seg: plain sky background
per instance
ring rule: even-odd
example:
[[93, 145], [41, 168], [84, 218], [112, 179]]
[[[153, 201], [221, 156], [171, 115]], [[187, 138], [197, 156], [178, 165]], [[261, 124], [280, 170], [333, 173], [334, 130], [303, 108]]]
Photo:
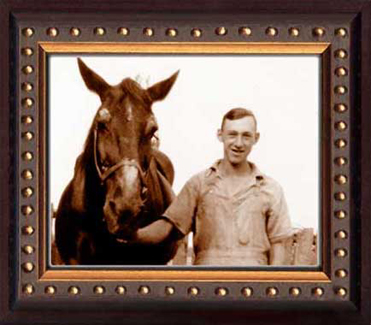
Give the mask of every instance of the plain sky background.
[[[187, 180], [196, 173], [208, 167], [223, 155], [222, 145], [217, 139], [216, 134], [224, 114], [231, 108], [244, 107], [252, 110], [256, 115], [261, 136], [249, 158], [261, 171], [277, 180], [283, 187], [293, 225], [300, 227], [313, 227], [317, 232], [319, 221], [319, 160], [320, 58], [316, 55], [181, 55], [121, 55], [108, 55], [80, 56], [87, 65], [111, 84], [118, 84], [123, 78], [130, 77], [137, 80], [145, 87], [167, 78], [179, 69], [179, 77], [166, 99], [153, 105], [153, 110], [159, 125], [160, 149], [170, 157], [175, 169], [174, 191], [178, 193]], [[49, 57], [49, 103], [50, 141], [49, 153], [50, 185], [49, 189], [51, 204], [56, 208], [63, 190], [72, 178], [76, 158], [81, 153], [89, 129], [100, 103], [99, 97], [87, 89], [79, 73], [76, 55], [54, 55]]]

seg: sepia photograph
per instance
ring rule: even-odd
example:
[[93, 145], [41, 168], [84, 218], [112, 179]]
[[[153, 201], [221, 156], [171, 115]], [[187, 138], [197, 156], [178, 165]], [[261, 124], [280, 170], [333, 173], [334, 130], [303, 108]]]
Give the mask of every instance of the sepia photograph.
[[320, 155], [321, 123], [321, 55], [289, 55], [275, 54], [247, 55], [205, 54], [201, 55], [107, 54], [82, 55], [72, 54], [52, 54], [48, 56], [47, 108], [48, 120], [49, 266], [67, 267], [96, 266], [212, 266], [254, 268], [277, 267], [319, 267], [321, 259], [321, 184]]

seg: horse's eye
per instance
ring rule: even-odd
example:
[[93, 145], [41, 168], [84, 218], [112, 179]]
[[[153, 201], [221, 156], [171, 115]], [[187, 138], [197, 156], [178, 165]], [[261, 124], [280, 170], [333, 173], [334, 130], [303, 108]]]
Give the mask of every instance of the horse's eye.
[[97, 125], [98, 130], [102, 131], [107, 130], [107, 127], [106, 123], [102, 122], [98, 122]]
[[155, 133], [158, 129], [157, 125], [153, 125], [149, 130], [147, 134], [148, 137], [151, 138], [152, 138]]

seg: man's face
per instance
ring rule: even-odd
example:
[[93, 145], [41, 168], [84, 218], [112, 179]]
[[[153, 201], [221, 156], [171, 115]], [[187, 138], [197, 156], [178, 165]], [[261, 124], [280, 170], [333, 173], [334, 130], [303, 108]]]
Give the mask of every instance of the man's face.
[[256, 125], [253, 117], [249, 116], [240, 119], [232, 120], [226, 119], [222, 130], [218, 130], [218, 139], [223, 142], [224, 150], [224, 158], [232, 165], [237, 166], [244, 163], [252, 149], [253, 145], [257, 142], [259, 138], [259, 134], [256, 129]]

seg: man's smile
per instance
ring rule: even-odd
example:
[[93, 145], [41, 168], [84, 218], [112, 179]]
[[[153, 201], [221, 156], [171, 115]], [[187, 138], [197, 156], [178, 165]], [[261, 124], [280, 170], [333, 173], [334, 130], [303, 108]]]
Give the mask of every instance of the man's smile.
[[241, 154], [245, 152], [245, 151], [246, 150], [233, 148], [230, 150], [236, 154]]

